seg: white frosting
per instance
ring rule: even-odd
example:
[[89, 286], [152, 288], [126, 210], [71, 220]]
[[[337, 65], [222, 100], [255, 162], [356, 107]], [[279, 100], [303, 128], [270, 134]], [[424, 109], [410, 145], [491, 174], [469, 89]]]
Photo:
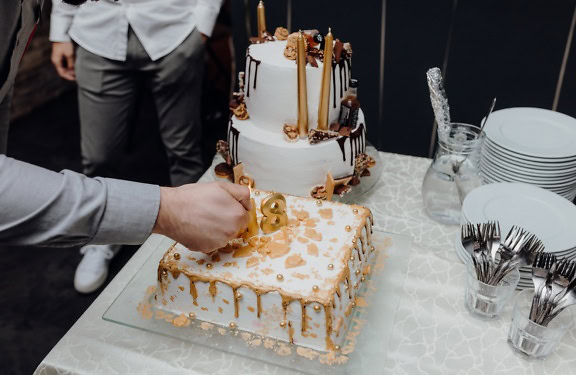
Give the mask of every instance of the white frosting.
[[[268, 129], [272, 131], [281, 132], [284, 124], [297, 124], [297, 68], [296, 61], [287, 59], [283, 54], [287, 41], [276, 41], [250, 45], [247, 51], [245, 74], [245, 102], [250, 116], [256, 126]], [[323, 63], [318, 60], [318, 67], [306, 66], [307, 93], [309, 121], [309, 128], [317, 128], [318, 109], [322, 78]], [[330, 108], [329, 123], [336, 121], [339, 115], [341, 99], [348, 94], [343, 88], [348, 87], [346, 81], [350, 79], [349, 65], [343, 61], [342, 64], [334, 67], [335, 80], [331, 80], [331, 84], [329, 107]], [[334, 91], [336, 95], [336, 105], [334, 108]], [[260, 62], [258, 66], [250, 57]], [[335, 81], [335, 91], [332, 85]]]
[[[236, 323], [239, 329], [282, 340], [289, 341], [289, 330], [293, 328], [293, 341], [297, 344], [325, 351], [328, 341], [341, 346], [350, 323], [352, 303], [360, 286], [362, 274], [371, 257], [369, 234], [371, 228], [368, 210], [364, 207], [325, 202], [319, 208], [314, 200], [286, 196], [288, 217], [293, 219], [290, 228], [292, 232], [288, 253], [274, 259], [255, 251], [245, 257], [239, 257], [232, 253], [218, 252], [218, 262], [212, 256], [190, 251], [178, 243], [167, 252], [159, 266], [169, 272], [162, 279], [157, 300], [160, 307], [179, 315], [193, 312], [198, 319], [226, 326], [231, 322]], [[194, 281], [198, 297], [195, 305], [190, 291], [191, 285], [189, 275], [227, 282], [216, 282], [217, 293], [214, 299], [209, 289], [209, 282]], [[312, 229], [322, 237], [314, 239], [306, 236], [307, 224], [296, 219], [296, 211], [305, 210], [315, 225]], [[306, 263], [292, 268], [286, 268], [286, 258], [299, 255]], [[238, 317], [235, 318], [234, 292], [232, 286], [237, 286], [242, 298], [238, 300]], [[261, 317], [257, 316], [257, 299], [255, 290], [265, 290], [271, 292], [261, 294]], [[302, 305], [300, 300], [305, 301], [306, 329], [302, 331]], [[282, 304], [282, 296], [293, 298], [286, 310], [286, 318]], [[332, 209], [332, 218], [321, 217], [319, 209]], [[345, 273], [349, 273], [350, 296], [342, 280]], [[332, 318], [330, 337], [327, 341], [327, 315]], [[258, 207], [268, 193], [261, 192], [255, 199]], [[309, 254], [308, 244], [314, 244], [318, 250], [317, 255]], [[247, 261], [254, 257], [258, 258], [257, 266], [247, 267]], [[287, 326], [283, 327], [278, 324], [285, 319]], [[179, 261], [174, 258], [174, 253], [180, 254]], [[283, 281], [277, 278], [278, 273], [283, 275]], [[303, 243], [297, 238], [306, 239], [308, 243]], [[345, 230], [346, 225], [352, 226], [350, 231]], [[353, 242], [357, 235], [361, 240]], [[272, 241], [283, 242], [279, 238]], [[355, 260], [349, 259], [351, 253]], [[331, 311], [326, 313], [325, 306]], [[209, 262], [213, 267], [207, 268]], [[336, 287], [338, 294], [334, 293]]]
[[[346, 139], [344, 143], [345, 160], [337, 138], [313, 145], [309, 144], [308, 139], [301, 139], [296, 142], [288, 142], [284, 137], [284, 133], [267, 130], [257, 126], [252, 119], [241, 121], [233, 116], [231, 125], [239, 131], [238, 145], [229, 137], [230, 150], [235, 162], [242, 162], [245, 174], [253, 178], [258, 189], [281, 192], [289, 194], [308, 197], [313, 187], [325, 184], [328, 171], [336, 179], [353, 175], [354, 170], [354, 155], [350, 154], [357, 149], [350, 147], [350, 139]], [[364, 123], [364, 115], [360, 111], [358, 121], [358, 126]], [[361, 140], [360, 150], [365, 149], [365, 135]]]

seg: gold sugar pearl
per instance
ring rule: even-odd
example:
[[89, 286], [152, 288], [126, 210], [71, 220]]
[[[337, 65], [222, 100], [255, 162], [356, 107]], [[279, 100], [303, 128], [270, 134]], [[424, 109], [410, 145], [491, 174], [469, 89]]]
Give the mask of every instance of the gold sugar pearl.
[[194, 312], [190, 312], [189, 314], [189, 318], [191, 319], [195, 319], [196, 318], [196, 314]]
[[322, 200], [316, 200], [316, 205], [318, 206], [322, 206]]
[[206, 266], [207, 269], [212, 269], [213, 267], [214, 266], [210, 263], [207, 263]]
[[334, 269], [334, 265], [333, 264], [329, 264], [328, 267], [329, 270], [333, 270]]
[[237, 324], [235, 322], [231, 322], [230, 321], [229, 326], [231, 329], [235, 329], [237, 328]]
[[315, 312], [320, 312], [321, 310], [321, 309], [320, 305], [315, 304], [313, 308]]
[[238, 300], [242, 299], [243, 295], [239, 292], [237, 292], [236, 295], [235, 294], [237, 300]]
[[312, 290], [315, 292], [319, 291], [319, 289], [318, 285], [313, 285]]
[[339, 351], [340, 350], [340, 346], [339, 345], [335, 345], [334, 348], [335, 351]]
[[371, 252], [372, 251], [376, 250], [375, 249], [375, 248], [372, 244], [370, 247]]
[[354, 208], [353, 211], [354, 214], [358, 214], [358, 212], [359, 212], [357, 208]]
[[354, 259], [355, 259], [353, 255], [351, 255], [349, 259], [351, 260], [349, 261], [354, 261]]
[[281, 274], [277, 274], [276, 278], [277, 278], [278, 281], [282, 281], [284, 280], [284, 276]]
[[356, 306], [356, 302], [352, 302], [352, 307], [355, 308]]
[[178, 253], [174, 253], [174, 258], [175, 260], [179, 260], [180, 258], [180, 254]]
[[286, 326], [286, 322], [285, 321], [281, 321], [279, 325], [280, 325], [281, 328], [285, 328]]
[[355, 288], [358, 288], [359, 284], [357, 281], [354, 285]]
[[350, 232], [352, 229], [350, 225], [346, 225], [345, 230], [347, 231], [345, 232]]
[[345, 287], [345, 291], [348, 291], [349, 290], [349, 286], [347, 284]]
[[260, 194], [260, 191], [256, 190], [255, 192], [254, 190], [254, 195], [257, 196], [261, 195]]
[[366, 280], [364, 276], [362, 276], [360, 280], [362, 281], [360, 282], [364, 282]]
[[361, 272], [360, 268], [359, 270], [358, 268], [355, 272], [356, 275], [359, 275]]
[[165, 277], [169, 274], [168, 273], [166, 269], [163, 269], [161, 273], [162, 276]]

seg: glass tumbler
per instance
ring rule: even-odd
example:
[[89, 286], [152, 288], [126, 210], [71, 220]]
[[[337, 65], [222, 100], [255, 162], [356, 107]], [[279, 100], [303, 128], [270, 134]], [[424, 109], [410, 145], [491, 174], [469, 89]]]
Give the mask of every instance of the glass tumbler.
[[470, 314], [477, 318], [485, 320], [490, 320], [498, 318], [509, 301], [515, 290], [520, 278], [520, 274], [517, 268], [512, 271], [496, 286], [487, 284], [482, 282], [477, 279], [476, 270], [471, 260], [467, 265], [467, 278], [465, 286], [465, 305]]
[[480, 152], [485, 138], [483, 131], [478, 126], [460, 123], [451, 123], [447, 126], [438, 128], [438, 146], [432, 163], [428, 169], [424, 178], [422, 188], [423, 199], [426, 212], [432, 219], [444, 224], [458, 224], [460, 219], [462, 203], [467, 194], [474, 189], [482, 185], [482, 180], [479, 173]]
[[563, 311], [548, 324], [548, 326], [543, 326], [533, 322], [529, 318], [534, 289], [527, 289], [517, 295], [513, 312], [512, 320], [508, 336], [508, 344], [516, 354], [525, 359], [530, 360], [543, 360], [556, 349], [564, 335], [574, 326], [574, 318], [572, 313], [569, 308]]

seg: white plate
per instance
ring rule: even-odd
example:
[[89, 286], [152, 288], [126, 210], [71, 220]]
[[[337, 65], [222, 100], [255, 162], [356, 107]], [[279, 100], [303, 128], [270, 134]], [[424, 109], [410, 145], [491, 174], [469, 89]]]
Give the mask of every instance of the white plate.
[[576, 232], [572, 229], [576, 221], [576, 206], [554, 193], [531, 185], [518, 183], [496, 183], [482, 186], [469, 193], [463, 203], [462, 211], [465, 218], [474, 223], [480, 223], [492, 220], [499, 220], [502, 230], [502, 236], [506, 235], [514, 224], [534, 234], [542, 241], [549, 252], [559, 252], [576, 247]]
[[544, 109], [536, 108], [519, 107], [500, 110], [493, 112], [486, 123], [484, 130], [488, 138], [505, 149], [531, 157], [571, 160], [576, 159], [576, 119], [560, 113]]
[[576, 169], [576, 162], [573, 161], [569, 162], [552, 162], [548, 158], [546, 162], [544, 159], [529, 159], [522, 157], [518, 154], [507, 152], [503, 149], [487, 140], [483, 143], [482, 154], [486, 155], [487, 154], [492, 156], [495, 158], [509, 161], [518, 164], [532, 168], [546, 170], [550, 170], [571, 171]]
[[516, 170], [520, 172], [533, 174], [541, 176], [545, 175], [548, 176], [569, 177], [576, 176], [576, 166], [567, 169], [557, 168], [545, 168], [529, 164], [525, 162], [501, 157], [486, 149], [486, 152], [482, 152], [481, 159], [484, 160], [488, 160], [498, 165], [506, 166], [507, 168]]
[[[571, 203], [574, 199], [575, 194], [576, 196], [576, 191], [574, 190], [562, 190], [558, 191], [554, 189], [550, 189], [548, 188], [544, 190], [546, 190], [550, 191], [570, 201]], [[517, 182], [511, 181], [507, 181], [502, 179], [498, 179], [491, 176], [484, 174], [486, 173], [481, 173], [481, 175], [485, 184], [508, 183], [519, 183]], [[538, 185], [533, 185], [536, 186]]]
[[576, 187], [576, 178], [565, 179], [543, 178], [533, 177], [519, 174], [499, 166], [495, 166], [495, 165], [486, 160], [481, 160], [480, 165], [481, 170], [487, 171], [491, 174], [493, 173], [503, 178], [509, 179], [514, 181], [523, 182], [540, 185], [541, 186], [555, 188], [567, 188]]

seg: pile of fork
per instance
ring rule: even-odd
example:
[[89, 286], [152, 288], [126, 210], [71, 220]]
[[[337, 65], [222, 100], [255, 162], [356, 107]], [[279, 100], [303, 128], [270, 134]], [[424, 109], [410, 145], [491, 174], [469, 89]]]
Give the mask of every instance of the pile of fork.
[[529, 318], [534, 322], [543, 326], [546, 326], [567, 307], [576, 304], [576, 262], [563, 259], [558, 260], [554, 255], [548, 253], [538, 254], [533, 263], [532, 274], [532, 278], [534, 285], [534, 295]]
[[462, 245], [472, 257], [473, 262], [478, 280], [489, 285], [497, 285], [514, 269], [533, 264], [536, 257], [544, 251], [544, 245], [537, 237], [516, 226], [512, 228], [502, 243], [499, 222], [487, 222], [489, 223], [475, 224], [468, 223], [461, 226], [461, 237]]

